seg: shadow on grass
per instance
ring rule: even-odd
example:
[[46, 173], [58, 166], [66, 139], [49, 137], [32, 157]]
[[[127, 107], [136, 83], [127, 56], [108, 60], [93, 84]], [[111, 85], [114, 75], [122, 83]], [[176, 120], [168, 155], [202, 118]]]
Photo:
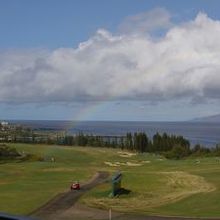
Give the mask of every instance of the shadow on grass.
[[117, 192], [117, 194], [118, 196], [123, 195], [127, 195], [132, 191], [124, 188], [120, 188]]

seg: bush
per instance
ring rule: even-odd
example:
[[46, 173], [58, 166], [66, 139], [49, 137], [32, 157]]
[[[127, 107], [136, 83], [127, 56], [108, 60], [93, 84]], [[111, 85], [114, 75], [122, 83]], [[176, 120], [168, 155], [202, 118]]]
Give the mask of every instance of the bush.
[[16, 149], [3, 144], [4, 145], [0, 145], [0, 159], [7, 159], [16, 158], [20, 156], [21, 156], [17, 151]]
[[180, 145], [177, 145], [173, 147], [172, 150], [165, 153], [164, 154], [165, 157], [169, 159], [181, 159], [190, 155], [190, 151], [189, 149], [184, 147]]

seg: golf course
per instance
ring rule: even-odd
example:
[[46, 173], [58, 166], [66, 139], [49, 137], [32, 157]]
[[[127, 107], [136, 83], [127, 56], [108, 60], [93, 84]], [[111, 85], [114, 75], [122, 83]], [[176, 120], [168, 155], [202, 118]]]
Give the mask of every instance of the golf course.
[[[117, 149], [86, 147], [74, 147], [47, 145], [20, 144], [6, 144], [11, 147], [15, 147], [20, 154], [30, 154], [35, 155], [28, 160], [23, 161], [17, 160], [8, 160], [0, 163], [0, 212], [22, 215], [28, 215], [46, 203], [58, 194], [69, 191], [70, 185], [73, 181], [78, 181], [83, 184], [87, 182], [98, 172], [108, 172], [110, 176], [108, 181], [106, 181], [85, 192], [79, 199], [79, 203], [85, 206], [107, 210], [111, 208], [113, 211], [134, 214], [161, 216], [171, 216], [216, 218], [220, 217], [220, 163], [218, 158], [214, 157], [206, 157], [200, 158], [190, 157], [186, 159], [176, 160], [169, 160], [160, 155], [147, 153], [139, 153], [124, 151]], [[109, 196], [111, 192], [111, 176], [117, 171], [122, 171], [122, 186], [127, 193], [121, 195], [113, 198]]]

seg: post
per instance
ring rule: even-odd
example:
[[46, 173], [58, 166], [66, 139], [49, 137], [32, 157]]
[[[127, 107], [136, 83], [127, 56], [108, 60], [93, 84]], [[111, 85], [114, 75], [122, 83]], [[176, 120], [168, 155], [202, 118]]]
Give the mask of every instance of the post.
[[109, 220], [112, 220], [112, 211], [110, 207], [109, 212]]

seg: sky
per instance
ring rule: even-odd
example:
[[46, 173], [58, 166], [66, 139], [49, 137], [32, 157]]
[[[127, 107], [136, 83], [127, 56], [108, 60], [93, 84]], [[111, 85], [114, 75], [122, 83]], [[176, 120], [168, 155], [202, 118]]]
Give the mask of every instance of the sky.
[[216, 0], [187, 0], [183, 1], [171, 0], [113, 0], [109, 1], [97, 0], [0, 0], [0, 119], [63, 120], [162, 121], [182, 121], [220, 113], [220, 1]]

